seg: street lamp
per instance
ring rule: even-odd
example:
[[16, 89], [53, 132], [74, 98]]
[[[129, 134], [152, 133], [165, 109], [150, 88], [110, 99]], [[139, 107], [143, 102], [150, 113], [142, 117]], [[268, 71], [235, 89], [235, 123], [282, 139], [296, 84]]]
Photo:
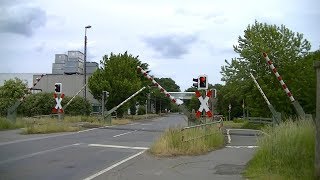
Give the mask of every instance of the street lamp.
[[87, 51], [86, 53], [87, 49], [87, 34], [86, 36], [87, 29], [91, 28], [91, 26], [90, 25], [86, 26], [85, 27], [85, 34], [84, 49], [84, 78], [83, 85], [85, 86], [84, 89], [84, 97], [86, 101], [86, 85], [85, 87], [86, 83], [86, 61]]

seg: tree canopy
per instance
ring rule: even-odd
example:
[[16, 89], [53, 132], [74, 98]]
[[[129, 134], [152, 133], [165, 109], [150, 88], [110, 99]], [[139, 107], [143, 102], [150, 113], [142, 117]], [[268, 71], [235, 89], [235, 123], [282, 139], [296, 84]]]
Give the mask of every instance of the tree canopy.
[[[168, 109], [172, 109], [173, 103], [171, 103], [170, 99], [160, 92], [158, 88], [152, 88], [150, 94], [151, 92], [151, 97], [150, 95], [151, 100], [155, 106], [156, 112], [159, 112], [161, 107], [161, 110]], [[169, 78], [155, 78], [155, 82], [156, 81], [165, 89], [169, 92], [179, 92], [181, 91], [179, 86], [177, 85], [173, 79]]]
[[311, 46], [309, 42], [303, 38], [303, 34], [293, 32], [283, 25], [279, 26], [262, 23], [255, 21], [254, 25], [249, 25], [245, 31], [243, 36], [238, 36], [238, 45], [234, 46], [234, 51], [240, 56], [231, 59], [231, 61], [225, 61], [227, 65], [223, 66], [221, 71], [222, 79], [225, 83], [224, 87], [219, 87], [221, 95], [218, 90], [219, 98], [218, 107], [223, 114], [227, 114], [227, 110], [228, 104], [232, 104], [234, 108], [232, 112], [233, 116], [238, 116], [242, 114], [242, 108], [241, 106], [244, 99], [247, 108], [252, 116], [269, 116], [270, 113], [264, 100], [249, 75], [250, 71], [256, 78], [261, 87], [270, 101], [274, 106], [276, 110], [286, 114], [294, 114], [294, 110], [290, 102], [277, 79], [271, 71], [264, 58], [262, 53], [266, 52], [270, 58], [295, 98], [299, 101], [302, 106], [307, 113], [313, 113], [314, 111], [311, 100], [314, 96], [313, 90], [308, 83], [316, 81], [311, 59], [319, 53], [310, 53]]
[[0, 86], [0, 116], [5, 116], [7, 113], [7, 109], [11, 106], [20, 98], [24, 96], [24, 94], [28, 92], [27, 88], [27, 84], [25, 83], [21, 80], [17, 78], [14, 79], [6, 80], [3, 86]]
[[[147, 70], [149, 64], [143, 63], [140, 61], [138, 56], [134, 56], [125, 52], [125, 53], [116, 55], [112, 53], [109, 55], [111, 56], [105, 55], [100, 62], [100, 66], [98, 70], [89, 78], [88, 86], [91, 92], [95, 98], [100, 100], [102, 96], [102, 91], [109, 91], [110, 95], [107, 100], [106, 107], [110, 109], [119, 104], [141, 88], [142, 88], [143, 84], [146, 84], [146, 80], [141, 76], [137, 72], [137, 66], [140, 66], [146, 70]], [[131, 104], [126, 104], [117, 110], [118, 114], [122, 115], [124, 111]]]

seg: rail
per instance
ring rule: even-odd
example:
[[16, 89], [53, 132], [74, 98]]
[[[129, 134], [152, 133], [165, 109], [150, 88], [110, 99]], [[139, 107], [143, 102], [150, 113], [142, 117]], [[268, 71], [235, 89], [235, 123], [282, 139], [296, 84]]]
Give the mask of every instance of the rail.
[[[211, 122], [203, 124], [196, 125], [192, 126], [185, 127], [181, 129], [182, 137], [181, 135], [182, 139], [181, 138], [182, 142], [186, 142], [194, 140], [205, 137], [215, 134], [216, 133], [207, 133], [206, 128], [207, 130], [207, 126], [210, 126], [215, 125], [219, 123], [220, 123], [219, 126], [219, 130], [220, 130], [223, 124], [223, 118], [219, 118], [221, 119], [218, 121]], [[205, 129], [205, 134], [200, 136], [192, 137], [194, 138], [185, 139], [184, 132], [191, 129], [202, 128], [204, 127]]]
[[248, 117], [248, 121], [252, 123], [268, 124], [272, 124], [273, 122], [273, 118], [269, 118], [257, 117]]

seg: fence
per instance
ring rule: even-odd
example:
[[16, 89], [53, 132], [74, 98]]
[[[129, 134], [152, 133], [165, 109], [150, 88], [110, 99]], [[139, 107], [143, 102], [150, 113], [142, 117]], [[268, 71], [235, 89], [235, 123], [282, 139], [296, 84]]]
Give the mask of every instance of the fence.
[[248, 117], [248, 121], [252, 123], [268, 124], [272, 124], [273, 122], [273, 118], [269, 118], [257, 117]]
[[[215, 134], [216, 133], [208, 133], [207, 130], [207, 126], [211, 127], [211, 126], [219, 124], [219, 130], [220, 130], [223, 124], [223, 121], [221, 117], [219, 121], [216, 121], [208, 123], [202, 124], [191, 126], [185, 127], [181, 129], [182, 137], [182, 142], [186, 142], [194, 140], [208, 136]], [[191, 139], [185, 139], [184, 133], [186, 133], [186, 131], [191, 130], [195, 130], [197, 128], [205, 128], [205, 134], [190, 138]]]

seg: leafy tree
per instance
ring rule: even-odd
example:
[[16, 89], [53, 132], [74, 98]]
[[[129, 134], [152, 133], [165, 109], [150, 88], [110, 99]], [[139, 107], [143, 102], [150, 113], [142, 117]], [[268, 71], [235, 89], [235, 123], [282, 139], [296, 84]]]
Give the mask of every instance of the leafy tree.
[[6, 116], [7, 112], [7, 109], [13, 105], [16, 101], [24, 96], [24, 94], [28, 92], [27, 88], [27, 84], [25, 83], [21, 80], [17, 78], [14, 79], [6, 80], [3, 86], [0, 86], [0, 116]]
[[[161, 106], [161, 110], [168, 109], [168, 110], [173, 108], [172, 107], [175, 105], [172, 103], [171, 103], [170, 99], [160, 92], [158, 88], [155, 88], [151, 89], [151, 98], [153, 102], [154, 103], [155, 103], [156, 112], [159, 112]], [[179, 86], [177, 85], [173, 79], [169, 78], [155, 78], [155, 82], [156, 81], [165, 89], [169, 92], [179, 92], [181, 91]]]
[[[134, 57], [134, 56], [126, 52], [123, 54], [114, 55], [116, 54], [111, 53], [109, 57], [108, 55], [103, 56], [103, 58], [100, 62], [100, 67], [89, 79], [88, 86], [91, 92], [96, 99], [101, 99], [102, 95], [102, 91], [108, 91], [110, 94], [107, 101], [106, 108], [110, 109], [119, 104], [142, 87], [147, 81], [147, 79], [137, 73], [137, 66], [140, 66], [146, 70], [148, 69], [148, 64], [141, 62], [138, 58], [138, 56]], [[131, 104], [125, 104], [116, 111], [118, 115], [122, 116], [124, 112]], [[134, 98], [130, 103], [135, 103], [137, 98]]]
[[[239, 36], [238, 41], [238, 45], [234, 46], [234, 50], [240, 57], [231, 59], [231, 63], [226, 60], [227, 65], [223, 66], [221, 71], [225, 85], [222, 89], [223, 93], [222, 98], [223, 103], [219, 102], [220, 108], [227, 107], [226, 104], [229, 103], [239, 106], [244, 98], [251, 116], [269, 116], [270, 113], [264, 101], [249, 75], [250, 71], [256, 77], [261, 87], [271, 102], [278, 111], [288, 114], [293, 114], [294, 110], [276, 78], [270, 70], [261, 52], [267, 52], [270, 59], [271, 59], [286, 83], [295, 96], [296, 99], [300, 101], [302, 96], [302, 92], [309, 88], [301, 86], [300, 79], [307, 79], [305, 71], [300, 78], [296, 78], [299, 73], [299, 69], [307, 66], [306, 58], [311, 47], [309, 42], [303, 38], [303, 34], [293, 32], [284, 26], [269, 25], [265, 23], [260, 23], [256, 21], [253, 25], [249, 25], [245, 31], [243, 37]], [[235, 114], [243, 114], [239, 112], [234, 112]], [[239, 107], [237, 111], [243, 111]], [[302, 104], [303, 107], [307, 104]]]

